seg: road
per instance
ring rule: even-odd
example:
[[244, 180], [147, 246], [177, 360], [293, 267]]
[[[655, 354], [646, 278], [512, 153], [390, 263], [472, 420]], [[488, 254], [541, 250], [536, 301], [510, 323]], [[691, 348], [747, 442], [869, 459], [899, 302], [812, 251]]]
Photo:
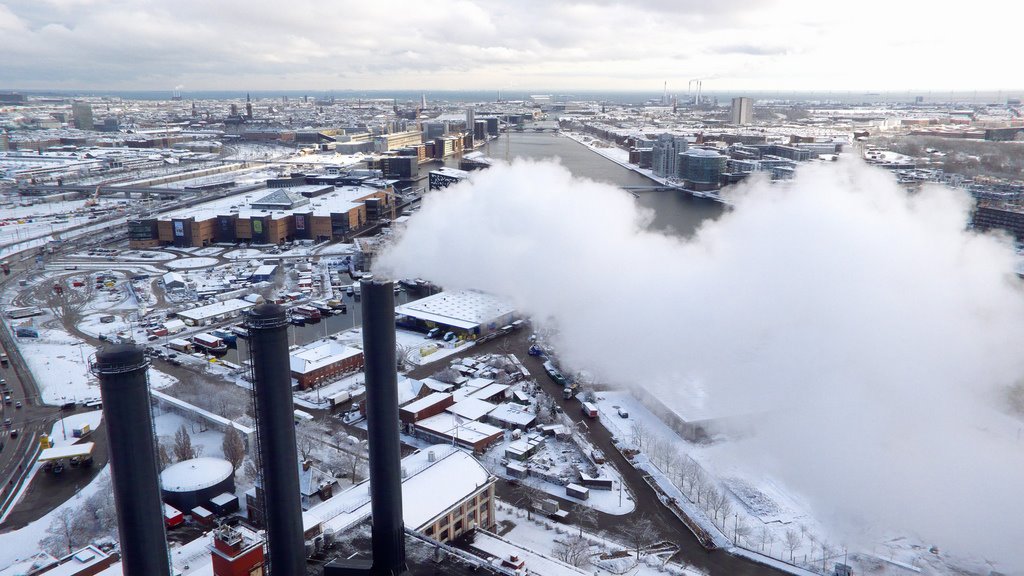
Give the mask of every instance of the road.
[[[611, 433], [598, 421], [585, 418], [580, 409], [580, 402], [575, 399], [565, 400], [562, 395], [562, 388], [548, 377], [542, 366], [544, 359], [528, 355], [530, 330], [526, 329], [468, 349], [464, 352], [415, 369], [408, 374], [413, 378], [425, 378], [448, 366], [449, 362], [456, 357], [489, 353], [513, 353], [519, 358], [545, 391], [550, 394], [573, 422], [585, 421], [589, 431], [587, 435], [591, 442], [605, 454], [607, 461], [615, 467], [632, 493], [637, 507], [631, 514], [619, 516], [598, 512], [598, 529], [627, 542], [629, 529], [642, 515], [652, 521], [660, 539], [676, 544], [679, 548], [678, 557], [690, 564], [713, 575], [762, 576], [785, 574], [777, 570], [728, 553], [722, 550], [708, 551], [700, 545], [696, 538], [678, 518], [662, 504], [654, 490], [643, 479], [643, 474], [630, 465], [614, 446]], [[496, 489], [499, 497], [509, 502], [515, 502], [524, 497], [504, 480], [499, 480]], [[556, 497], [564, 509], [571, 510], [572, 502]]]

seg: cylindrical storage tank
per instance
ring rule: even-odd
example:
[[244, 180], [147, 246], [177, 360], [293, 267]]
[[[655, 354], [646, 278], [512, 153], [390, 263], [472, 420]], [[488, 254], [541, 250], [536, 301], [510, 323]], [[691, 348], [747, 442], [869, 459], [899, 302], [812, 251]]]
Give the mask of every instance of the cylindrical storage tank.
[[164, 501], [176, 508], [186, 512], [198, 506], [205, 506], [209, 500], [225, 492], [234, 493], [235, 489], [233, 468], [230, 462], [219, 458], [201, 457], [179, 462], [168, 467], [160, 473], [161, 485]]
[[130, 344], [118, 344], [102, 348], [90, 368], [100, 381], [103, 417], [105, 423], [113, 489], [118, 520], [123, 574], [169, 576], [170, 564], [163, 519], [163, 505], [160, 498], [159, 475], [147, 377], [148, 362], [141, 348]]
[[250, 333], [250, 348], [255, 396], [258, 446], [260, 452], [262, 484], [264, 495], [268, 550], [267, 573], [273, 576], [286, 576], [306, 573], [306, 552], [303, 529], [293, 405], [291, 383], [288, 332], [289, 322], [284, 308], [276, 304], [266, 303], [255, 306], [246, 315], [246, 326]]

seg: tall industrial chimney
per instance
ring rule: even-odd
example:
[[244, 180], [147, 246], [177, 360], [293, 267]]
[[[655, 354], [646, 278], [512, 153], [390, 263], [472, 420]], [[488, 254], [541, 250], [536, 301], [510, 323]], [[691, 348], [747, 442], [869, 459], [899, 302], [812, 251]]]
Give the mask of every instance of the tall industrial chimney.
[[402, 498], [396, 356], [394, 289], [392, 282], [363, 280], [361, 286], [363, 333], [366, 385], [366, 404], [372, 525], [372, 567], [367, 569], [363, 563], [351, 562], [337, 562], [324, 568], [324, 576], [367, 574], [374, 576], [395, 576], [407, 574]]
[[148, 362], [141, 348], [129, 343], [104, 347], [97, 355], [91, 369], [100, 381], [103, 414], [107, 432], [109, 456], [120, 540], [123, 575], [139, 575], [170, 576], [170, 563], [164, 527], [158, 467], [147, 377]]
[[284, 308], [275, 304], [262, 304], [255, 307], [247, 314], [246, 325], [250, 333], [250, 346], [254, 387], [257, 436], [261, 465], [262, 485], [268, 544], [267, 573], [272, 576], [292, 576], [306, 574], [306, 565], [296, 443], [287, 333], [288, 322]]

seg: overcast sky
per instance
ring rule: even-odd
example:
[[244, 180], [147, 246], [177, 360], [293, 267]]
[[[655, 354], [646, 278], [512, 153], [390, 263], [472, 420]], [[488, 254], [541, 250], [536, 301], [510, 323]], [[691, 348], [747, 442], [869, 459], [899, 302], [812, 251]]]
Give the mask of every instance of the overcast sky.
[[747, 89], [780, 90], [1012, 90], [1024, 83], [1009, 64], [1019, 53], [1018, 38], [1024, 3], [1004, 0], [909, 2], [874, 0], [841, 3], [816, 0], [593, 0], [577, 2], [522, 0], [313, 1], [129, 0], [0, 0], [0, 88], [33, 88], [170, 90], [381, 89], [633, 90], [659, 92], [667, 80], [670, 92], [685, 93], [689, 79], [704, 78], [704, 91]]

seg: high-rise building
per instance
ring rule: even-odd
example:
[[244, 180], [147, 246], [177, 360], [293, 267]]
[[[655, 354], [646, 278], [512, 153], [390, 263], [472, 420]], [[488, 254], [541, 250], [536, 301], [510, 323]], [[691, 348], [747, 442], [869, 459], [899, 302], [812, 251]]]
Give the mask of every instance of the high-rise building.
[[750, 124], [753, 120], [753, 103], [752, 99], [745, 97], [732, 98], [731, 117], [731, 123], [737, 125], [743, 125]]
[[93, 117], [93, 112], [91, 104], [84, 102], [73, 102], [72, 106], [72, 110], [74, 125], [77, 128], [83, 130], [94, 130]]
[[652, 169], [655, 175], [663, 177], [678, 177], [678, 158], [680, 153], [684, 152], [687, 148], [687, 141], [685, 137], [668, 134], [661, 134], [654, 142], [652, 148]]

